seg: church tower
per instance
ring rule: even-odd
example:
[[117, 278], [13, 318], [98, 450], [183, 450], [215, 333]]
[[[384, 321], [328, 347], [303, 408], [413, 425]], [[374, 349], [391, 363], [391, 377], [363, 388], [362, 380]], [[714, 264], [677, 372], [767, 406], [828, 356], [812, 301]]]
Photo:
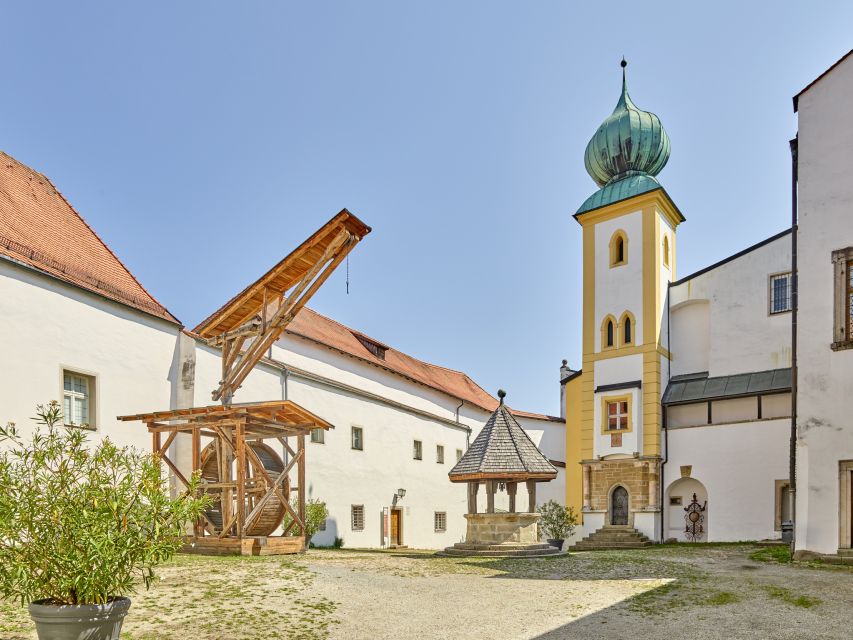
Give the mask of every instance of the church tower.
[[655, 114], [639, 109], [629, 97], [623, 60], [622, 90], [614, 110], [593, 135], [585, 150], [585, 168], [600, 188], [583, 203], [574, 216], [583, 229], [583, 359], [581, 372], [566, 380], [567, 504], [582, 514], [585, 534], [607, 525], [630, 525], [653, 540], [659, 538], [661, 437], [662, 418], [661, 399], [672, 356], [668, 350], [666, 303], [669, 282], [675, 279], [676, 227], [685, 219], [655, 176], [666, 166], [670, 153], [669, 137]]

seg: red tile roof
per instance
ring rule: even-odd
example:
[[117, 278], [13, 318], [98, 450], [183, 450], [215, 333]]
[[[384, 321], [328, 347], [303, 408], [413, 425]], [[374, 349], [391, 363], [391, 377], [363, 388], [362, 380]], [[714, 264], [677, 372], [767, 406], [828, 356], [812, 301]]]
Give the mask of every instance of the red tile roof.
[[0, 151], [0, 255], [35, 268], [61, 280], [158, 317], [181, 324], [168, 310], [149, 294], [56, 188], [48, 178]]
[[[373, 339], [362, 332], [352, 329], [307, 307], [302, 309], [287, 327], [286, 333], [301, 337], [320, 344], [384, 369], [488, 411], [494, 411], [499, 402], [464, 373], [421, 361]], [[560, 418], [510, 409], [515, 416], [563, 422]], [[364, 345], [358, 335], [385, 348], [384, 358], [379, 357]]]

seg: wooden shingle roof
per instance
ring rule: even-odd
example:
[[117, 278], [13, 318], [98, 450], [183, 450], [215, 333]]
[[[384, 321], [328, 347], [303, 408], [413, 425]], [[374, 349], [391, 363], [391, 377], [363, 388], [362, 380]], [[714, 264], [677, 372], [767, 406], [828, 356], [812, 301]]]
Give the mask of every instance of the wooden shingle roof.
[[537, 480], [547, 481], [556, 478], [557, 470], [540, 451], [504, 404], [501, 391], [501, 403], [488, 420], [473, 443], [449, 473], [449, 477], [452, 482], [464, 482], [480, 480], [502, 480], [506, 481]]

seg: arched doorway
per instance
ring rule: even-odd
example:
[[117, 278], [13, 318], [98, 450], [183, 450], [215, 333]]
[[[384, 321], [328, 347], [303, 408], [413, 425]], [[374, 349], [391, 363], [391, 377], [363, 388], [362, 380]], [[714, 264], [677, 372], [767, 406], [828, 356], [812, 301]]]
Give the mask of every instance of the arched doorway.
[[681, 542], [689, 541], [704, 542], [709, 541], [709, 521], [708, 492], [702, 483], [694, 478], [686, 477], [672, 482], [666, 492], [666, 510], [667, 520], [666, 529], [667, 533], [666, 538], [673, 538]]
[[622, 486], [616, 486], [611, 493], [610, 506], [610, 525], [627, 525], [629, 513], [629, 495], [626, 489]]

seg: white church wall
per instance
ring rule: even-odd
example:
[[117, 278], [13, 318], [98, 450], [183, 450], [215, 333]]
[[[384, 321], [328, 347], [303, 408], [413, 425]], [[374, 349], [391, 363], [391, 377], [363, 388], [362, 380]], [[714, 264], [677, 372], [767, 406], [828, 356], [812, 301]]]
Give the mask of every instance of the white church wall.
[[710, 304], [708, 300], [702, 299], [694, 299], [685, 301], [672, 307], [669, 315], [671, 319], [672, 327], [669, 337], [671, 344], [670, 350], [673, 355], [672, 368], [673, 375], [680, 375], [708, 371], [710, 359]]
[[[787, 234], [775, 240], [694, 278], [672, 287], [670, 292], [671, 336], [674, 357], [673, 374], [694, 373], [703, 362], [707, 350], [708, 366], [698, 371], [708, 370], [711, 377], [791, 367], [791, 318], [789, 313], [769, 315], [769, 275], [791, 270], [791, 237]], [[701, 338], [700, 329], [691, 325], [694, 320], [704, 327], [704, 320], [699, 317], [701, 311], [681, 304], [698, 300], [707, 302], [709, 306], [707, 342]], [[692, 354], [690, 338], [698, 338], [696, 345], [697, 354]]]
[[[631, 311], [635, 317], [634, 338], [635, 345], [642, 344], [643, 333], [642, 288], [637, 284], [642, 282], [642, 213], [640, 211], [596, 224], [594, 231], [595, 237], [595, 272], [596, 276], [595, 315], [596, 326], [600, 326], [606, 316], [611, 313], [618, 321], [625, 310]], [[616, 231], [621, 229], [627, 236], [627, 263], [621, 266], [610, 268], [610, 241]], [[595, 331], [595, 351], [601, 351], [601, 332]]]
[[669, 454], [664, 473], [666, 532], [683, 526], [683, 521], [673, 523], [668, 501], [670, 487], [682, 477], [681, 467], [691, 467], [690, 477], [701, 483], [707, 491], [707, 515], [709, 519], [707, 541], [724, 541], [755, 540], [778, 537], [778, 532], [774, 531], [775, 501], [775, 480], [788, 478], [788, 444], [789, 420], [782, 419], [737, 424], [682, 428], [669, 428], [668, 433]]
[[1, 420], [15, 422], [23, 434], [30, 432], [36, 405], [56, 400], [62, 403], [63, 368], [91, 377], [94, 387], [94, 440], [108, 435], [118, 445], [132, 445], [146, 451], [150, 450], [150, 435], [141, 423], [117, 422], [116, 416], [169, 408], [172, 401], [172, 379], [176, 374], [175, 368], [178, 326], [156, 318], [5, 260], [0, 260], [0, 314], [7, 329], [0, 335], [0, 347], [6, 364], [0, 373], [3, 395]]
[[853, 181], [850, 177], [853, 173], [853, 123], [850, 118], [850, 106], [853, 102], [853, 58], [847, 57], [799, 97], [798, 169], [799, 185], [798, 267], [799, 271], [798, 356], [798, 418], [796, 534], [796, 549], [833, 554], [839, 546], [840, 462], [853, 460], [853, 350], [832, 351], [834, 301], [832, 251], [853, 246]]

